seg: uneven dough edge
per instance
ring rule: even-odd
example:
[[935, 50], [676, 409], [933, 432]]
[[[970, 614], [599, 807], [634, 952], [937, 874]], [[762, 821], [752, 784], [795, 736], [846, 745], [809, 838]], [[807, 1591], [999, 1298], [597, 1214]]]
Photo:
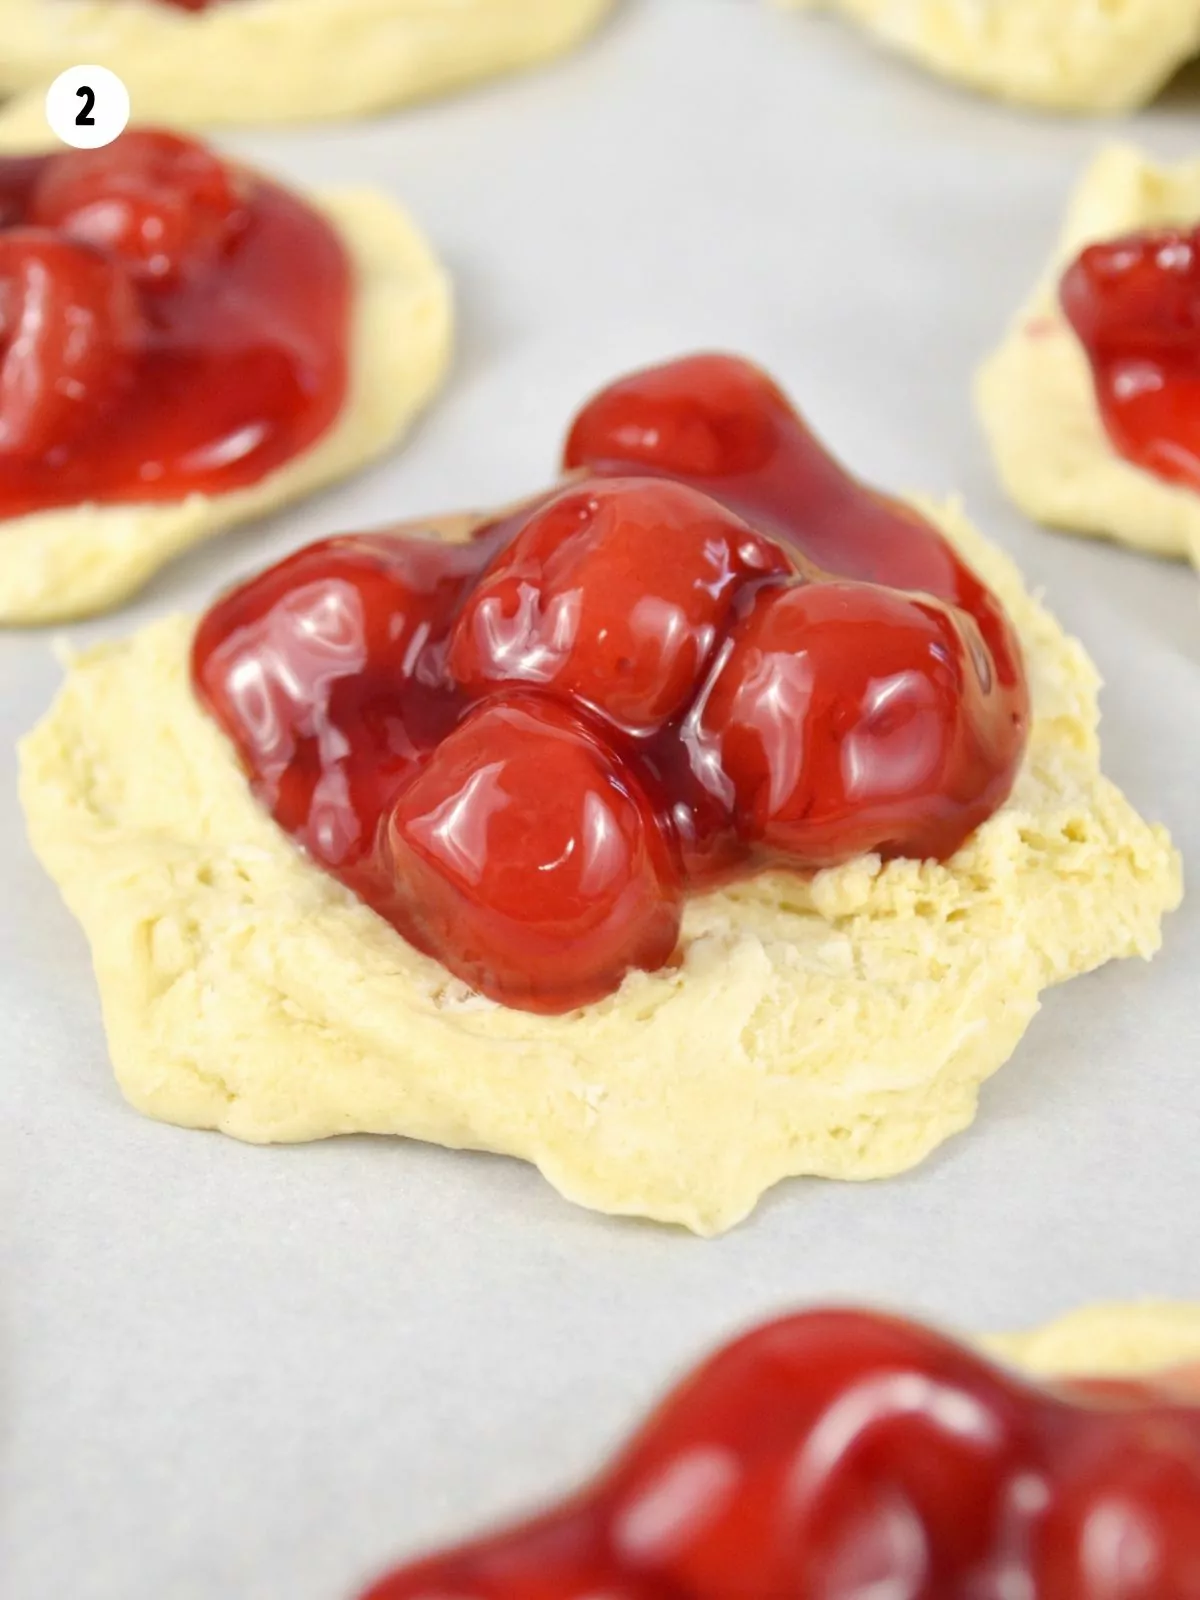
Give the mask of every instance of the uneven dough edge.
[[978, 1341], [987, 1352], [1037, 1378], [1074, 1377], [1135, 1376], [1200, 1363], [1200, 1303], [1147, 1300], [1128, 1304], [1112, 1303], [1081, 1307], [1035, 1330], [987, 1336]]
[[1106, 4], [1093, 0], [1075, 0], [1069, 7], [1060, 0], [774, 0], [785, 8], [826, 10], [847, 15], [892, 50], [945, 77], [995, 97], [1054, 110], [1098, 112], [1137, 107], [1151, 99], [1179, 67], [1200, 51], [1200, 0], [1120, 0]]
[[736, 1224], [780, 1178], [808, 1174], [861, 1180], [908, 1169], [974, 1117], [979, 1084], [1009, 1056], [1036, 1010], [1040, 988], [1119, 956], [1154, 952], [1162, 916], [1181, 896], [1180, 863], [1163, 830], [1146, 825], [1098, 770], [1096, 674], [1084, 652], [1024, 590], [1015, 568], [947, 507], [941, 524], [1005, 602], [1024, 639], [1038, 717], [1014, 796], [949, 865], [864, 858], [806, 880], [774, 874], [689, 903], [680, 971], [630, 974], [616, 996], [563, 1018], [508, 1011], [473, 995], [302, 856], [253, 801], [225, 740], [192, 699], [185, 674], [191, 621], [176, 616], [78, 659], [48, 714], [21, 745], [21, 788], [32, 844], [90, 937], [114, 1067], [128, 1099], [151, 1116], [266, 1143], [369, 1130], [516, 1155], [534, 1163], [563, 1195], [603, 1211], [655, 1218], [711, 1235]]
[[1090, 367], [1083, 349], [1058, 306], [1057, 287], [1063, 268], [1088, 244], [1149, 227], [1194, 224], [1200, 219], [1200, 159], [1169, 167], [1155, 165], [1135, 149], [1117, 145], [1103, 150], [1085, 173], [1072, 198], [1061, 236], [1049, 265], [1028, 301], [1018, 312], [1001, 346], [983, 363], [976, 380], [977, 407], [1001, 482], [1020, 508], [1036, 520], [1077, 533], [1107, 538], [1147, 551], [1174, 556], [1190, 554], [1200, 566], [1200, 493], [1172, 485], [1120, 457], [1110, 442], [1099, 411]]
[[83, 62], [98, 62], [119, 73], [130, 91], [135, 119], [167, 122], [176, 127], [310, 121], [370, 114], [556, 56], [580, 42], [610, 10], [615, 0], [457, 0], [439, 5], [428, 0], [242, 0], [187, 14], [154, 0], [0, 0], [0, 91], [30, 90], [0, 112], [0, 149], [16, 149], [45, 126], [42, 105], [45, 87], [62, 69]]
[[130, 595], [179, 552], [280, 507], [358, 469], [397, 441], [441, 384], [449, 362], [452, 332], [452, 298], [448, 281], [423, 235], [392, 199], [372, 191], [351, 191], [313, 197], [340, 235], [351, 257], [355, 281], [350, 372], [346, 401], [337, 420], [315, 444], [250, 487], [212, 498], [201, 494], [162, 504], [82, 506], [51, 510], [0, 523], [0, 624], [30, 625], [81, 617], [110, 608]]

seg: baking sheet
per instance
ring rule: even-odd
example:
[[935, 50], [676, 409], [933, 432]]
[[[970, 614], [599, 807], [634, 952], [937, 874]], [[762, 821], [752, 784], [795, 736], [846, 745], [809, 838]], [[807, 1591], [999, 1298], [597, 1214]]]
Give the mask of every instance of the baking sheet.
[[[728, 1238], [713, 1242], [577, 1211], [519, 1163], [361, 1137], [300, 1148], [257, 1149], [144, 1121], [123, 1105], [109, 1072], [85, 943], [28, 852], [15, 799], [12, 742], [43, 710], [59, 677], [46, 634], [0, 637], [0, 1591], [7, 1600], [340, 1600], [389, 1559], [522, 1505], [589, 1469], [678, 1365], [761, 1312], [829, 1298], [882, 1301], [973, 1329], [1032, 1323], [1082, 1301], [1156, 1294], [1199, 1298], [1197, 1149], [1200, 1144], [1200, 896], [1172, 918], [1155, 964], [1124, 963], [1052, 993], [1017, 1055], [986, 1090], [978, 1123], [906, 1179], [866, 1187], [792, 1181]], [[198, 607], [215, 587], [314, 536], [435, 509], [506, 501], [546, 479], [569, 411], [593, 387], [626, 367], [701, 346], [740, 349], [768, 364], [850, 462], [889, 487], [961, 492], [982, 527], [1008, 548], [1102, 665], [1106, 768], [1146, 813], [1168, 822], [1188, 858], [1200, 859], [1200, 584], [1184, 568], [1040, 532], [1004, 505], [969, 408], [967, 380], [1044, 259], [1070, 183], [1099, 142], [1119, 131], [1169, 158], [1197, 152], [1200, 82], [1183, 83], [1128, 127], [1034, 116], [972, 99], [876, 54], [846, 29], [738, 0], [632, 0], [595, 44], [557, 67], [370, 125], [236, 138], [235, 148], [300, 180], [383, 185], [406, 200], [437, 241], [458, 283], [461, 341], [453, 383], [405, 453], [316, 502], [178, 563], [124, 614], [71, 630], [80, 642], [119, 633], [166, 609]]]

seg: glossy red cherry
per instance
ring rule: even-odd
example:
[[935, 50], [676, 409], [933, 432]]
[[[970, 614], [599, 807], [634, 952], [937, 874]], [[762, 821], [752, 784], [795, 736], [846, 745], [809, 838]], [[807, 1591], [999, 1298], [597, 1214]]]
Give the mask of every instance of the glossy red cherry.
[[831, 1404], [793, 1464], [787, 1509], [791, 1524], [793, 1586], [798, 1593], [832, 1597], [858, 1593], [881, 1584], [914, 1600], [933, 1600], [968, 1584], [986, 1569], [1005, 1521], [1008, 1487], [1015, 1474], [1037, 1456], [1003, 1387], [976, 1371], [960, 1379], [915, 1363], [862, 1379]]
[[888, 1594], [939, 1597], [983, 1566], [1002, 1513], [1003, 1485], [1032, 1451], [1017, 1405], [984, 1367], [944, 1340], [892, 1319], [831, 1312], [787, 1319], [759, 1330], [720, 1353], [685, 1384], [641, 1433], [608, 1480], [616, 1541], [629, 1568], [650, 1570], [690, 1600], [752, 1600], [777, 1595], [829, 1600], [885, 1586]]
[[130, 382], [144, 331], [136, 297], [126, 273], [117, 263], [86, 246], [72, 243], [42, 229], [18, 227], [0, 231], [0, 460], [37, 461], [99, 427]]
[[780, 1319], [729, 1345], [682, 1383], [598, 1481], [543, 1517], [401, 1570], [371, 1589], [371, 1600], [787, 1600], [1196, 1600], [1200, 1590], [1200, 1408], [1172, 1407], [1145, 1395], [1139, 1408], [1094, 1396], [1081, 1405], [1026, 1386], [945, 1339], [894, 1319], [834, 1310]]
[[691, 699], [738, 592], [748, 581], [793, 570], [783, 552], [705, 496], [664, 480], [614, 480], [568, 489], [526, 522], [514, 540], [499, 553], [465, 604], [452, 636], [449, 667], [468, 693], [479, 695], [500, 684], [528, 684], [584, 701], [629, 730], [643, 734], [659, 728]]
[[394, 915], [408, 937], [479, 991], [507, 1005], [548, 1012], [571, 1009], [608, 995], [631, 967], [653, 970], [665, 964], [678, 942], [680, 894], [654, 812], [631, 773], [588, 721], [572, 710], [544, 697], [498, 696], [479, 706], [437, 749], [401, 795], [387, 822], [387, 841], [394, 883]]
[[1037, 1534], [1035, 1565], [1037, 1600], [1200, 1600], [1200, 1412], [1186, 1422], [1166, 1409], [1148, 1411], [1086, 1430], [1062, 1468], [1055, 1494]]
[[1060, 292], [1080, 336], [1109, 349], [1124, 342], [1163, 352], [1195, 352], [1200, 333], [1200, 230], [1163, 229], [1128, 235], [1087, 247], [1065, 272]]
[[739, 828], [746, 837], [786, 857], [820, 867], [860, 852], [946, 857], [995, 807], [1009, 779], [1002, 759], [1013, 737], [1012, 713], [993, 682], [990, 662], [972, 620], [937, 602], [870, 585], [830, 581], [763, 590], [730, 635], [699, 704], [690, 740], [732, 787]]
[[1064, 275], [1060, 288], [1061, 305], [1091, 362], [1099, 408], [1110, 437], [1121, 455], [1166, 479], [1200, 488], [1200, 229], [1148, 231], [1086, 248]]
[[687, 357], [634, 373], [607, 386], [580, 410], [572, 424], [564, 451], [564, 467], [598, 472], [609, 468], [623, 475], [644, 468], [684, 482], [702, 482], [710, 494], [721, 481], [740, 480], [747, 488], [774, 467], [798, 420], [789, 400], [764, 371], [745, 359], [717, 354]]
[[328, 866], [347, 866], [374, 844], [376, 824], [407, 776], [456, 719], [461, 704], [444, 677], [444, 640], [456, 607], [487, 554], [477, 546], [377, 535], [330, 539], [305, 548], [227, 595], [206, 613], [193, 643], [193, 677], [201, 698], [234, 742], [260, 800]]
[[134, 128], [101, 149], [64, 151], [48, 159], [31, 196], [29, 220], [115, 254], [146, 283], [172, 283], [189, 271], [201, 270], [217, 257], [247, 219], [244, 198], [230, 169], [203, 145], [171, 132]]

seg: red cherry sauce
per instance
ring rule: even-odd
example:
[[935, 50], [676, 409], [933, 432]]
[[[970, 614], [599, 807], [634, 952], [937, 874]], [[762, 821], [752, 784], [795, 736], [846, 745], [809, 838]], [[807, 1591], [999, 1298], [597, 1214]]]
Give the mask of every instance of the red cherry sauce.
[[722, 1350], [680, 1385], [597, 1481], [536, 1520], [409, 1566], [378, 1582], [363, 1600], [706, 1600], [1011, 1600], [1193, 1600], [1200, 1591], [1200, 1408], [1147, 1391], [1138, 1398], [1042, 1391], [1001, 1371], [948, 1340], [902, 1321], [860, 1312], [833, 1310], [797, 1315], [767, 1324]]
[[220, 494], [253, 484], [319, 439], [339, 413], [346, 392], [351, 280], [346, 254], [329, 224], [303, 202], [270, 182], [228, 168], [201, 145], [168, 133], [136, 129], [102, 149], [0, 161], [0, 517], [11, 518], [60, 505], [178, 500], [192, 493]]
[[1061, 305], [1090, 362], [1100, 414], [1113, 445], [1128, 460], [1170, 482], [1200, 490], [1200, 230], [1153, 230], [1089, 246], [1069, 267], [1060, 284]]
[[794, 548], [825, 573], [935, 596], [972, 616], [993, 658], [1000, 687], [1019, 691], [1023, 676], [1019, 646], [998, 602], [933, 526], [918, 511], [859, 482], [825, 449], [780, 389], [757, 366], [718, 355], [700, 355], [634, 374], [608, 387], [583, 408], [572, 426], [564, 454], [564, 466], [601, 474], [660, 473], [710, 494], [761, 531]]
[[234, 742], [258, 798], [299, 842], [414, 943], [484, 995], [522, 1009], [556, 1013], [605, 998], [631, 968], [657, 969], [673, 957], [685, 894], [774, 865], [807, 872], [865, 853], [948, 858], [1008, 794], [1024, 747], [1029, 708], [1017, 643], [995, 600], [923, 519], [857, 485], [825, 454], [773, 383], [743, 360], [702, 356], [624, 380], [594, 399], [574, 422], [567, 450], [568, 481], [455, 545], [393, 534], [329, 540], [299, 553], [218, 601], [197, 630], [192, 667], [199, 697]]
[[[913, 623], [945, 621], [946, 613], [935, 607], [923, 618], [895, 615], [889, 630], [876, 601], [856, 590], [852, 610], [866, 604], [871, 616], [848, 615], [843, 628], [824, 618], [821, 681], [844, 701], [855, 697], [876, 737], [860, 758], [841, 741], [791, 754], [813, 776], [813, 786], [799, 786], [769, 840], [793, 857], [799, 845], [810, 865], [829, 865], [861, 851], [946, 858], [1007, 798], [1027, 735], [1029, 703], [1019, 643], [998, 601], [932, 525], [912, 508], [859, 482], [826, 450], [776, 384], [753, 364], [719, 355], [699, 355], [628, 376], [599, 393], [576, 417], [565, 448], [564, 466], [598, 474], [659, 473], [707, 493], [800, 557], [814, 578], [840, 577], [933, 597], [955, 609], [953, 638], [928, 637], [928, 653], [914, 649]], [[961, 656], [965, 648], [974, 668], [940, 684], [940, 694], [957, 700], [965, 678], [982, 686], [989, 705], [987, 732], [964, 731], [956, 774], [921, 735], [933, 707], [904, 706], [892, 698], [913, 666], [935, 699], [939, 692], [927, 670], [928, 656]], [[872, 786], [866, 767], [875, 773], [881, 798], [891, 773], [910, 800], [923, 771], [930, 809], [917, 836], [891, 838], [880, 811], [862, 803]], [[731, 745], [759, 744], [748, 753], [755, 767], [791, 764], [764, 761], [762, 746], [787, 743], [749, 706], [751, 729], [740, 727], [724, 743], [725, 766], [736, 757]], [[854, 647], [865, 627], [882, 650], [888, 637], [899, 655], [876, 693], [879, 709], [872, 712], [870, 681], [877, 665]], [[752, 618], [734, 651], [762, 661], [763, 632]], [[895, 742], [884, 736], [893, 713], [905, 730]], [[778, 700], [783, 674], [768, 674], [769, 699]], [[765, 623], [775, 636], [789, 630], [786, 618]], [[852, 814], [871, 821], [865, 833], [853, 829]], [[829, 824], [837, 837], [831, 849], [821, 840]], [[816, 822], [797, 839], [797, 820]], [[730, 686], [717, 682], [717, 699], [725, 698]], [[787, 603], [807, 611], [812, 598]], [[691, 765], [702, 765], [693, 745]]]

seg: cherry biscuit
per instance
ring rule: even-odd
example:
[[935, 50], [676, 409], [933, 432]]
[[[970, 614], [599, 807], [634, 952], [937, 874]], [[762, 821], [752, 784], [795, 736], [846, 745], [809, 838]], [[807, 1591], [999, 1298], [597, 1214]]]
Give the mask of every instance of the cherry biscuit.
[[[1171, 1372], [1113, 1384], [1067, 1380], [1035, 1387], [943, 1337], [892, 1317], [831, 1309], [795, 1315], [762, 1326], [718, 1352], [674, 1390], [596, 1482], [535, 1520], [400, 1570], [373, 1586], [364, 1600], [577, 1600], [600, 1594], [631, 1600], [825, 1600], [874, 1592], [941, 1600], [1022, 1593], [1043, 1600], [1191, 1600], [1200, 1570], [1200, 1380]], [[1200, 1351], [1194, 1315], [1190, 1348]]]
[[[244, 687], [272, 675], [308, 683], [313, 633], [292, 628], [299, 591], [305, 614], [342, 615], [345, 557], [336, 541], [273, 569], [220, 601], [200, 624], [193, 656], [197, 690], [235, 744], [259, 793], [282, 781], [291, 825], [311, 850], [414, 943], [490, 999], [540, 1012], [572, 1011], [616, 991], [629, 970], [663, 967], [679, 940], [682, 894], [774, 867], [810, 872], [870, 854], [948, 859], [1009, 794], [1027, 737], [1030, 704], [1018, 643], [999, 606], [931, 525], [860, 487], [828, 457], [772, 384], [746, 363], [712, 355], [625, 380], [584, 409], [567, 443], [567, 466], [589, 475], [482, 534], [477, 575], [456, 586], [464, 554], [447, 547], [444, 611], [417, 606], [407, 581], [356, 586], [357, 630], [339, 634], [338, 697], [355, 709], [331, 722], [311, 699], [293, 708], [307, 734], [292, 740], [293, 764], [311, 776], [311, 799], [329, 816], [335, 771], [362, 773], [378, 799], [377, 815], [358, 813], [359, 783], [343, 786], [344, 815], [330, 824], [292, 815], [297, 777], [276, 778], [280, 725]], [[623, 790], [644, 824], [635, 845], [605, 798], [606, 786]], [[407, 641], [402, 655], [361, 648], [368, 637]], [[395, 564], [436, 558], [395, 545]], [[373, 841], [347, 862], [344, 840]], [[668, 865], [645, 878], [647, 851]], [[565, 774], [578, 770], [578, 807]], [[381, 753], [379, 725], [395, 728]]]
[[346, 472], [393, 440], [441, 376], [449, 333], [449, 299], [433, 258], [390, 201], [370, 194], [346, 195], [319, 206], [173, 132], [142, 128], [127, 131], [104, 148], [0, 160], [0, 621], [22, 623], [86, 614], [124, 597], [175, 551]]
[[152, 1115], [257, 1141], [307, 1139], [361, 1129], [523, 1156], [574, 1201], [719, 1233], [783, 1176], [882, 1177], [908, 1168], [973, 1118], [980, 1085], [1014, 1050], [1046, 987], [1121, 955], [1151, 955], [1180, 892], [1179, 862], [1163, 831], [1146, 824], [1099, 771], [1095, 670], [999, 555], [950, 507], [899, 503], [862, 486], [826, 454], [772, 381], [747, 361], [707, 355], [628, 376], [585, 405], [569, 432], [566, 482], [498, 515], [448, 518], [313, 545], [220, 598], [203, 619], [170, 618], [81, 658], [22, 752], [22, 790], [32, 841], [90, 935], [117, 1076], [133, 1104]]

